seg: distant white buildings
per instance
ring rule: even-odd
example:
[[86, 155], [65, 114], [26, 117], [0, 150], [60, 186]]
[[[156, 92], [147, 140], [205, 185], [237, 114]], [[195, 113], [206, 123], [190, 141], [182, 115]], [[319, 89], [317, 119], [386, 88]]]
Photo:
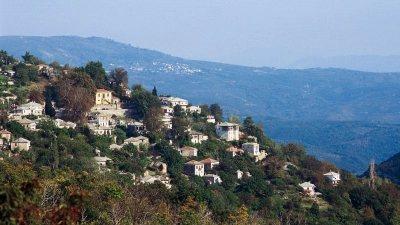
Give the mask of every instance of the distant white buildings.
[[199, 114], [201, 113], [201, 108], [198, 106], [189, 106], [191, 107], [187, 107], [187, 111], [190, 113], [194, 113], [195, 112]]
[[184, 99], [176, 97], [160, 97], [161, 99], [162, 105], [169, 106], [173, 108], [177, 105], [180, 105], [182, 110], [185, 111], [186, 111], [188, 105], [188, 101]]
[[216, 132], [218, 136], [220, 136], [221, 139], [225, 139], [227, 141], [232, 141], [239, 140], [239, 125], [234, 123], [233, 123], [223, 122], [225, 123], [220, 123], [216, 125]]
[[44, 113], [43, 107], [41, 104], [33, 102], [29, 102], [29, 103], [23, 105], [15, 109], [14, 113], [16, 113], [22, 115], [43, 115]]
[[332, 172], [330, 171], [329, 173], [325, 173], [324, 176], [328, 177], [331, 181], [333, 185], [337, 185], [340, 181], [340, 174], [338, 173]]
[[311, 196], [314, 196], [315, 194], [315, 190], [314, 190], [316, 186], [313, 184], [309, 182], [305, 182], [301, 184], [298, 185], [301, 187], [302, 187], [305, 193]]

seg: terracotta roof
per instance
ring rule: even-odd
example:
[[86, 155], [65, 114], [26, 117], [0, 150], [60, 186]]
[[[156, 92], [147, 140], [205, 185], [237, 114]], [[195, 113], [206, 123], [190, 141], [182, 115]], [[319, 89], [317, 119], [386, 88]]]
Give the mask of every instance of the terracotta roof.
[[202, 160], [199, 162], [206, 163], [212, 163], [219, 162], [219, 161], [209, 158], [207, 158]]
[[104, 89], [97, 89], [97, 92], [112, 92]]
[[11, 132], [10, 132], [5, 129], [1, 130], [0, 129], [0, 133], [3, 134], [11, 134]]
[[179, 149], [182, 150], [194, 150], [197, 149], [189, 146], [185, 146]]

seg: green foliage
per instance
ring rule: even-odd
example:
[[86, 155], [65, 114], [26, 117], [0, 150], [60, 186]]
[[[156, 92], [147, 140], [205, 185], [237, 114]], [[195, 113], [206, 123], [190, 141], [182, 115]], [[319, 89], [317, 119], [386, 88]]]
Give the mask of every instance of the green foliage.
[[52, 104], [51, 99], [49, 96], [47, 98], [46, 96], [45, 109], [45, 114], [51, 117], [51, 118], [55, 118], [54, 117], [56, 114], [56, 112]]
[[11, 121], [7, 123], [5, 127], [6, 127], [8, 131], [9, 131], [13, 134], [15, 138], [17, 138], [25, 136], [26, 131], [24, 127], [19, 123], [16, 121]]
[[221, 122], [225, 121], [223, 119], [223, 114], [222, 110], [218, 104], [219, 103], [213, 103], [215, 104], [211, 104], [211, 106], [209, 108], [211, 115], [213, 115], [215, 119], [216, 123]]
[[234, 115], [231, 113], [230, 114], [228, 120], [228, 122], [238, 124], [240, 126], [241, 126], [241, 122], [239, 117]]
[[135, 103], [137, 111], [137, 115], [139, 118], [143, 118], [143, 117], [150, 108], [160, 108], [161, 104], [157, 96], [152, 95], [152, 93], [144, 89], [142, 85], [138, 84], [133, 86], [133, 90], [131, 100], [132, 98], [133, 103]]
[[108, 79], [109, 79], [106, 73], [104, 67], [103, 69], [103, 64], [99, 61], [95, 62], [93, 61], [89, 61], [84, 68], [84, 72], [90, 75], [90, 76], [94, 82], [97, 88], [106, 88], [107, 86]]
[[184, 159], [176, 149], [174, 149], [164, 141], [156, 144], [155, 149], [159, 151], [164, 160], [168, 166], [168, 171], [172, 176], [176, 176], [183, 171], [184, 163]]

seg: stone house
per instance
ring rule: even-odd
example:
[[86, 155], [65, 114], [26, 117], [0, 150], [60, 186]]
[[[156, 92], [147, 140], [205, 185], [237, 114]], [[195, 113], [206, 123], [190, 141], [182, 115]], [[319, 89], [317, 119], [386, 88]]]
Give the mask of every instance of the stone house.
[[179, 150], [180, 154], [185, 157], [189, 157], [193, 156], [197, 157], [198, 150], [199, 149], [195, 148], [189, 146], [185, 146], [181, 148], [179, 148]]
[[25, 129], [33, 131], [36, 130], [36, 125], [35, 121], [34, 121], [24, 118], [24, 119], [17, 121], [17, 122], [21, 124]]
[[187, 175], [191, 175], [204, 176], [204, 164], [195, 160], [193, 160], [186, 162], [184, 165], [184, 170]]
[[14, 150], [18, 148], [20, 150], [29, 150], [30, 146], [30, 141], [26, 139], [22, 138], [19, 138], [11, 142], [11, 150]]
[[204, 170], [205, 174], [207, 174], [209, 170], [218, 165], [219, 165], [219, 161], [214, 159], [208, 158], [201, 160], [200, 162], [204, 164]]

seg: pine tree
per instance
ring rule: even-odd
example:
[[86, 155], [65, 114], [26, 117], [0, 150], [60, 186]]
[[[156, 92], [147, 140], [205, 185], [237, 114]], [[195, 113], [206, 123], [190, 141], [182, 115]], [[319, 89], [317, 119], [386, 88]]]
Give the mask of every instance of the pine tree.
[[47, 96], [45, 104], [45, 114], [48, 115], [52, 118], [55, 116], [56, 112], [53, 106], [52, 105], [51, 100], [49, 96]]
[[152, 93], [154, 96], [158, 96], [156, 87], [155, 85], [152, 91]]

